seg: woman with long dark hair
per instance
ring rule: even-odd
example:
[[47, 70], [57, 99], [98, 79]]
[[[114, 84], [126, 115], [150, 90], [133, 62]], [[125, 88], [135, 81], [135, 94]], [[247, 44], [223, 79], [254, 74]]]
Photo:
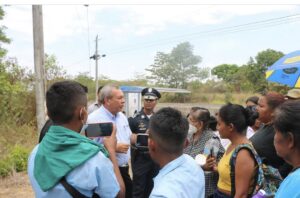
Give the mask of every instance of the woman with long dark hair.
[[[217, 128], [219, 132], [221, 138], [229, 139], [231, 143], [229, 145], [226, 150], [217, 167], [219, 174], [218, 188], [214, 195], [215, 198], [226, 198], [232, 197], [236, 198], [247, 197], [251, 196], [255, 185], [254, 180], [255, 175], [257, 171], [256, 165], [256, 161], [253, 157], [252, 153], [247, 149], [241, 149], [238, 151], [235, 150], [240, 147], [245, 145], [251, 147], [250, 141], [246, 138], [246, 131], [247, 127], [252, 125], [255, 121], [252, 117], [251, 112], [240, 105], [232, 104], [228, 104], [221, 107], [218, 114], [217, 123]], [[235, 164], [233, 169], [231, 166], [231, 159], [234, 153], [236, 155], [236, 159]]]

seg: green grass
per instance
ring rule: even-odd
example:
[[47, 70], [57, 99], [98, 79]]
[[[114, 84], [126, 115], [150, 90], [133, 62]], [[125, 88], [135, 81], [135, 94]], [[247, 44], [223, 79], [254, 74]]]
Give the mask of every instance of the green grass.
[[27, 170], [27, 161], [29, 153], [37, 142], [37, 138], [38, 136], [35, 128], [31, 126], [25, 125], [21, 126], [1, 124], [0, 127], [0, 145], [1, 143], [0, 152], [0, 176], [3, 177], [10, 175], [14, 171], [19, 172]]

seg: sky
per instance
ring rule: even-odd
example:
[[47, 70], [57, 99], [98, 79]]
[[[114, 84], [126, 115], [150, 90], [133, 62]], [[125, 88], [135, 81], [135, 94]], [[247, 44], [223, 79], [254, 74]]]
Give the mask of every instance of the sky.
[[[300, 49], [300, 5], [291, 4], [287, 5], [282, 4], [272, 5], [234, 5], [230, 4], [224, 5], [209, 4], [203, 5], [166, 4], [148, 5], [110, 5], [43, 5], [44, 45], [45, 53], [55, 55], [59, 63], [69, 74], [74, 76], [86, 72], [91, 76], [95, 77], [95, 61], [88, 58], [95, 53], [95, 37], [99, 35], [98, 46], [99, 53], [107, 56], [99, 60], [99, 76], [103, 75], [116, 80], [126, 80], [133, 79], [138, 75], [146, 73], [145, 69], [153, 63], [157, 52], [170, 53], [173, 48], [180, 43], [188, 41], [194, 48], [194, 54], [202, 57], [202, 62], [197, 66], [212, 68], [221, 64], [246, 64], [250, 57], [255, 57], [257, 53], [270, 48], [286, 54]], [[8, 51], [7, 57], [15, 57], [21, 66], [34, 70], [33, 50], [32, 15], [32, 5], [10, 5], [3, 7], [5, 14], [4, 20], [0, 21], [0, 25], [6, 26], [5, 34], [12, 40], [10, 44], [4, 46]]]

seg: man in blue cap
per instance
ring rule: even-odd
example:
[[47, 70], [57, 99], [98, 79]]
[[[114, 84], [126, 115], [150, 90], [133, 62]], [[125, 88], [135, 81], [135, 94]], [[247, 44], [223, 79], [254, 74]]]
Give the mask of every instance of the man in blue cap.
[[[153, 178], [157, 175], [159, 170], [159, 166], [152, 161], [149, 154], [148, 148], [141, 148], [133, 144], [131, 148], [132, 149], [131, 162], [132, 166], [133, 178], [133, 189], [132, 198], [148, 198], [152, 190], [153, 186]], [[154, 109], [156, 105], [158, 100], [161, 96], [161, 95], [156, 89], [152, 88], [144, 88], [141, 93], [143, 97], [144, 107], [132, 117], [129, 118], [129, 124], [132, 132], [136, 134], [145, 134], [148, 128], [150, 119], [154, 112]]]

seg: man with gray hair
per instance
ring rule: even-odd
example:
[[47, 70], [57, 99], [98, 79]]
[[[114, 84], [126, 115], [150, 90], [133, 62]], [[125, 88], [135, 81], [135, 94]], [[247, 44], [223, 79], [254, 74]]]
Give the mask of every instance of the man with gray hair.
[[130, 156], [130, 148], [129, 150], [130, 142], [130, 137], [132, 133], [129, 127], [128, 121], [126, 117], [122, 112], [125, 103], [124, 96], [123, 92], [117, 87], [113, 85], [105, 85], [101, 90], [99, 99], [102, 105], [100, 108], [90, 114], [88, 118], [87, 123], [92, 123], [111, 122], [115, 124], [117, 131], [116, 135], [117, 139], [116, 155], [120, 171], [125, 185], [126, 191], [126, 198], [132, 197], [132, 182], [128, 172], [129, 170], [129, 166], [128, 164]]

